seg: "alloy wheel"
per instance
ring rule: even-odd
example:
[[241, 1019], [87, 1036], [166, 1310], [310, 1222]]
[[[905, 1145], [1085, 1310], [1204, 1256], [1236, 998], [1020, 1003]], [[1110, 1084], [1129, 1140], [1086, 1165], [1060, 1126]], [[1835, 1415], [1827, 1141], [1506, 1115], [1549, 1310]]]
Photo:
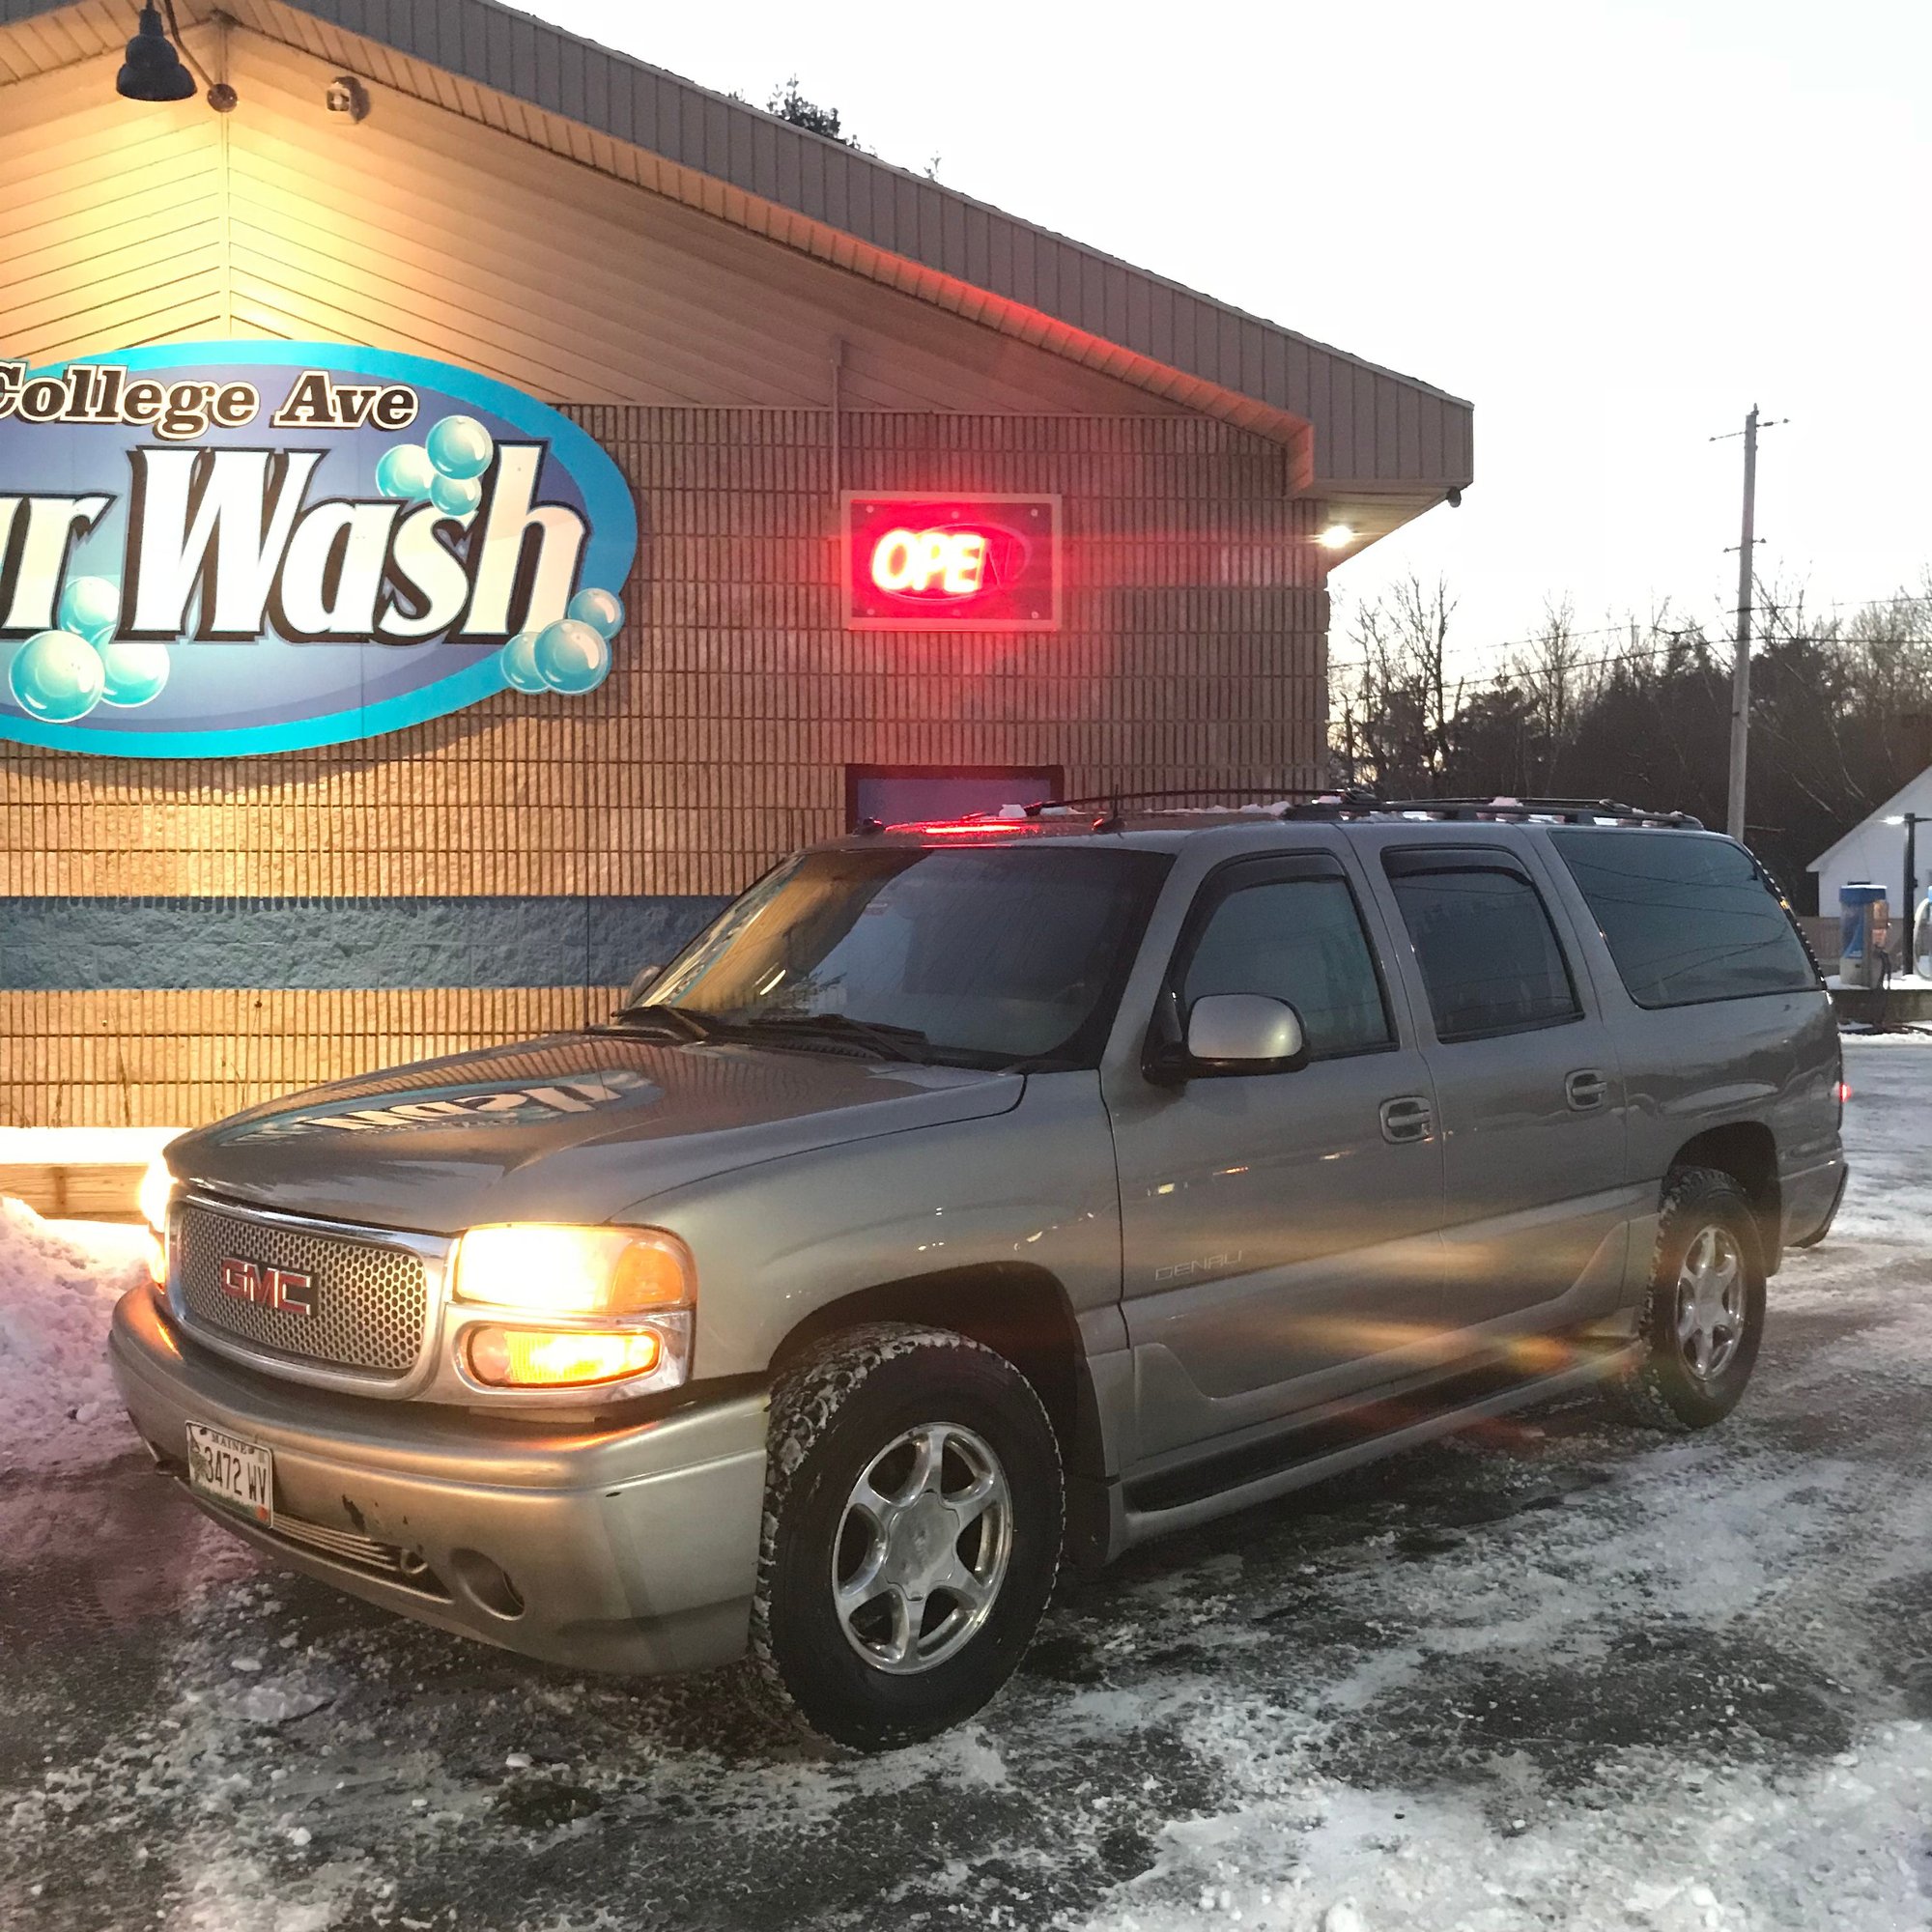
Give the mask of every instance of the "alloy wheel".
[[1698, 1380], [1707, 1383], [1721, 1376], [1734, 1358], [1745, 1332], [1747, 1293], [1747, 1276], [1738, 1243], [1726, 1228], [1713, 1224], [1702, 1229], [1690, 1243], [1678, 1274], [1676, 1333], [1686, 1365]]
[[934, 1668], [958, 1653], [986, 1622], [1005, 1578], [1012, 1547], [1013, 1514], [1009, 1484], [998, 1458], [981, 1435], [957, 1424], [934, 1422], [904, 1432], [869, 1462], [848, 1494], [834, 1549], [831, 1581], [836, 1614], [849, 1643], [869, 1665], [891, 1675], [909, 1675]]

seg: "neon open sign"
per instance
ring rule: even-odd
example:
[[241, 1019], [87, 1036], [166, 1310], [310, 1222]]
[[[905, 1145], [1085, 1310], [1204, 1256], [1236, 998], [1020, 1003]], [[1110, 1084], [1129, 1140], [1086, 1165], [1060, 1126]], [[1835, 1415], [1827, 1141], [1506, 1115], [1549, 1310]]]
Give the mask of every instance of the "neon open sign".
[[883, 630], [1052, 630], [1059, 624], [1061, 595], [1059, 497], [1047, 496], [875, 496], [850, 492], [844, 498], [844, 571], [848, 628]]
[[976, 597], [983, 587], [989, 533], [979, 529], [915, 529], [897, 526], [877, 539], [872, 548], [870, 577], [875, 587], [890, 594], [950, 600]]

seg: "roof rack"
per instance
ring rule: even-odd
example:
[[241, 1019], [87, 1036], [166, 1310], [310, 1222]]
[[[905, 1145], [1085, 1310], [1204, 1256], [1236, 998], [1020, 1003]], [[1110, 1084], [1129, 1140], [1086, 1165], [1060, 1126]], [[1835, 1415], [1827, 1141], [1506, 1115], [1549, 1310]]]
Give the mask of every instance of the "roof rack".
[[[1516, 823], [1552, 819], [1570, 824], [1703, 830], [1703, 821], [1688, 813], [1641, 808], [1613, 800], [1545, 796], [1441, 797], [1384, 800], [1363, 786], [1265, 788], [1274, 795], [1257, 797], [1257, 788], [1196, 786], [1119, 791], [1067, 798], [1050, 798], [990, 811], [972, 812], [945, 823], [960, 827], [1023, 829], [1048, 814], [1100, 809], [1092, 822], [1095, 830], [1115, 830], [1122, 821], [1122, 806], [1206, 799], [1239, 799], [1259, 814], [1281, 820], [1346, 820], [1396, 815], [1460, 822]], [[890, 826], [874, 818], [863, 818], [854, 829], [862, 835], [923, 828], [919, 824]]]
[[1478, 822], [1519, 822], [1532, 818], [1555, 818], [1572, 824], [1594, 824], [1608, 819], [1622, 825], [1673, 829], [1704, 830], [1701, 819], [1680, 811], [1663, 811], [1606, 799], [1515, 795], [1486, 798], [1451, 797], [1379, 801], [1385, 812], [1429, 815], [1449, 820]]
[[1036, 818], [1047, 811], [1100, 807], [1106, 810], [1096, 825], [1103, 827], [1119, 820], [1122, 805], [1203, 799], [1237, 799], [1282, 818], [1332, 818], [1369, 815], [1380, 808], [1373, 794], [1360, 787], [1247, 786], [1239, 787], [1190, 786], [1160, 789], [1121, 790], [1070, 798], [1055, 798], [1032, 802], [1023, 809], [1028, 818]]

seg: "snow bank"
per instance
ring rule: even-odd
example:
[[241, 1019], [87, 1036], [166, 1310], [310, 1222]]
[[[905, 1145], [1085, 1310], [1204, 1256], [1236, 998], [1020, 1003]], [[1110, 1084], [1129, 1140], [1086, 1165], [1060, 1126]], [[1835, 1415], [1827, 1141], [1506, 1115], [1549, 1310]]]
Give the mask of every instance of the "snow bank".
[[0, 1476], [11, 1469], [47, 1469], [112, 1458], [135, 1444], [107, 1372], [105, 1345], [111, 1308], [121, 1294], [146, 1278], [144, 1229], [87, 1225], [82, 1246], [17, 1200], [0, 1196]]

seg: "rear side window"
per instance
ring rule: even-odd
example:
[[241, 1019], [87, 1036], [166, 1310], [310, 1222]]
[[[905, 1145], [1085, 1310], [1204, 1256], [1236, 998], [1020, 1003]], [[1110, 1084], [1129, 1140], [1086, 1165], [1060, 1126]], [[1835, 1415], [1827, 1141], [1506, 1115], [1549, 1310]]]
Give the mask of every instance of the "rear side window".
[[1314, 877], [1259, 883], [1231, 892], [1213, 911], [1188, 962], [1180, 990], [1184, 1009], [1203, 996], [1237, 993], [1265, 995], [1292, 1004], [1300, 1014], [1312, 1057], [1331, 1057], [1388, 1045], [1393, 1037], [1373, 955], [1350, 888], [1341, 877]]
[[1727, 840], [1682, 832], [1555, 829], [1549, 835], [1600, 926], [1624, 985], [1636, 1005], [1652, 1009], [1813, 988], [1819, 983], [1803, 943], [1760, 867], [1745, 850]]
[[1580, 1016], [1580, 1009], [1549, 917], [1533, 884], [1518, 873], [1500, 869], [1412, 869], [1390, 863], [1391, 886], [1415, 949], [1438, 1039], [1450, 1043], [1562, 1024]]

